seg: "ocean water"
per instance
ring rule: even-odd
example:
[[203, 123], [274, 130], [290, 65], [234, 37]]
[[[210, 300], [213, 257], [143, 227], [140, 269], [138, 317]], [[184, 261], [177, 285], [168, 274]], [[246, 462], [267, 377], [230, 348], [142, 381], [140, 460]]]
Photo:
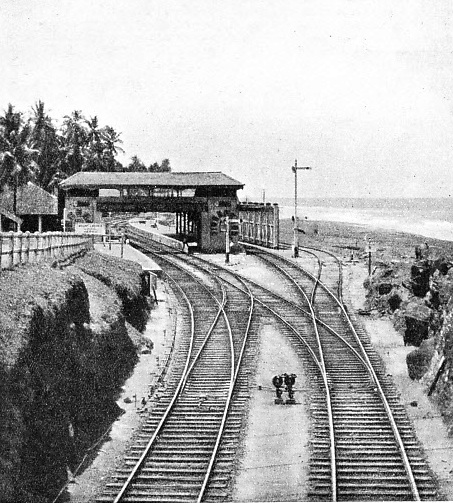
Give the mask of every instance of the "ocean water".
[[[453, 201], [449, 198], [437, 199], [433, 198], [405, 199], [352, 199], [308, 199], [298, 201], [298, 214], [299, 220], [314, 220], [340, 222], [354, 224], [374, 229], [381, 229], [399, 231], [444, 240], [453, 241]], [[288, 198], [278, 201], [280, 208], [280, 218], [290, 218], [294, 213], [294, 201]]]

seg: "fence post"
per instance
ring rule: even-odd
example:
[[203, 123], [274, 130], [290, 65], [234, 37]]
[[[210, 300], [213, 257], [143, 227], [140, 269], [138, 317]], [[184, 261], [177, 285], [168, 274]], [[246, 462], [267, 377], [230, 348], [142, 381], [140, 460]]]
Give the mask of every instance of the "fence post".
[[31, 232], [27, 231], [25, 233], [25, 248], [24, 252], [25, 258], [25, 263], [29, 263], [30, 261], [30, 233]]
[[63, 253], [62, 244], [62, 234], [61, 232], [57, 232], [56, 235], [56, 249], [55, 256], [60, 257], [61, 257]]
[[11, 262], [10, 267], [14, 266], [14, 243], [15, 245], [14, 231], [10, 231], [10, 248]]
[[44, 240], [43, 235], [44, 234], [40, 233], [38, 238], [38, 242], [37, 246], [38, 250], [38, 260], [41, 260], [43, 256], [44, 252]]
[[36, 231], [34, 234], [33, 232], [34, 242], [34, 249], [33, 247], [34, 255], [33, 262], [37, 262], [38, 260], [38, 234]]
[[279, 249], [279, 235], [280, 231], [279, 226], [279, 207], [277, 203], [274, 203], [273, 208], [274, 206], [273, 221], [273, 244], [274, 248]]
[[23, 261], [23, 234], [20, 230], [18, 233], [19, 249], [19, 263], [20, 265]]

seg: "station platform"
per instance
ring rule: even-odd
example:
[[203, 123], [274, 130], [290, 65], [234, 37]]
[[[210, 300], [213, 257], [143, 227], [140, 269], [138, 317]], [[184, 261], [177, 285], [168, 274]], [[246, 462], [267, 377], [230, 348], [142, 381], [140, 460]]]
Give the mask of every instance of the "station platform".
[[122, 244], [118, 242], [107, 243], [95, 243], [94, 248], [97, 252], [135, 262], [141, 265], [142, 269], [147, 272], [156, 275], [159, 279], [162, 275], [162, 269], [150, 258], [128, 244]]

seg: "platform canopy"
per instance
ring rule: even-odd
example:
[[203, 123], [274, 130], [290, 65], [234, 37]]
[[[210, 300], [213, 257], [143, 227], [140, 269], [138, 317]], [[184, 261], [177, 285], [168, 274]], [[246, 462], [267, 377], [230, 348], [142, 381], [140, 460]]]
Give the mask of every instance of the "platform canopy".
[[243, 188], [244, 184], [220, 172], [157, 172], [79, 172], [61, 182], [60, 187], [63, 189], [68, 189], [81, 188], [85, 189], [92, 188], [107, 189], [123, 187], [145, 187], [178, 188], [185, 189], [203, 187], [225, 187], [239, 189]]

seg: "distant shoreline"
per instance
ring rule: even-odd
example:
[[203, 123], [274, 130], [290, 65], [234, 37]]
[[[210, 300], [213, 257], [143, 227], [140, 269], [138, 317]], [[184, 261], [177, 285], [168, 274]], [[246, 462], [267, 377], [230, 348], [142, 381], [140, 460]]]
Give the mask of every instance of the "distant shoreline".
[[[402, 232], [427, 238], [453, 241], [453, 215], [451, 211], [451, 201], [446, 199], [442, 202], [432, 200], [428, 203], [421, 199], [416, 203], [406, 207], [400, 202], [403, 200], [394, 201], [394, 206], [385, 205], [381, 207], [365, 204], [361, 207], [352, 205], [330, 205], [326, 200], [323, 205], [315, 206], [307, 206], [307, 201], [302, 205], [298, 205], [298, 212], [299, 222], [303, 225], [308, 222], [328, 221], [350, 225], [361, 225], [370, 230], [378, 229], [383, 231]], [[294, 206], [279, 206], [280, 220], [291, 218], [294, 213]]]
[[[325, 248], [344, 258], [351, 258], [351, 249], [357, 248], [353, 258], [363, 258], [366, 253], [368, 243], [371, 243], [373, 260], [381, 260], [386, 262], [415, 257], [415, 246], [427, 242], [433, 251], [433, 256], [443, 255], [453, 257], [453, 241], [427, 237], [411, 233], [386, 229], [371, 228], [364, 225], [351, 224], [342, 222], [318, 221], [301, 222], [301, 226], [305, 233], [299, 233], [299, 245], [301, 246]], [[293, 244], [293, 222], [289, 219], [280, 219], [280, 241], [289, 244]]]
[[[376, 206], [381, 207], [384, 202], [389, 205], [402, 205], [419, 204], [423, 202], [434, 204], [441, 202], [452, 204], [453, 198], [448, 196], [442, 197], [358, 197], [304, 197], [304, 195], [299, 193], [298, 202], [300, 206], [307, 206], [318, 205], [314, 203], [322, 203], [322, 205], [343, 206], [357, 203], [366, 207]], [[282, 206], [294, 205], [294, 196], [289, 197], [270, 197], [264, 202], [272, 204], [276, 203]], [[250, 202], [262, 202], [262, 200], [256, 199], [257, 200], [248, 198]]]

